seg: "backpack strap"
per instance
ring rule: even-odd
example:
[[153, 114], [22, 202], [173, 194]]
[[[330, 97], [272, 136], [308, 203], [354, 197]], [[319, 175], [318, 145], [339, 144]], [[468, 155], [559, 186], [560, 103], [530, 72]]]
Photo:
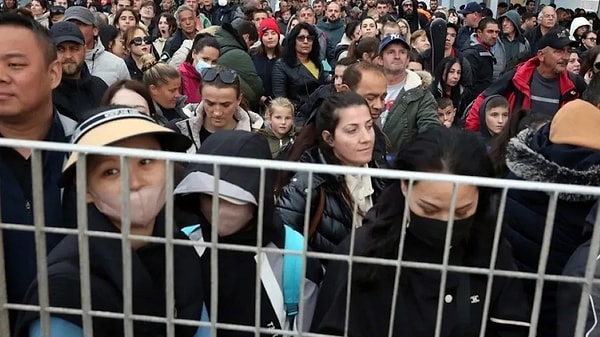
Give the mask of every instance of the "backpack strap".
[[321, 185], [319, 188], [319, 203], [317, 208], [311, 219], [309, 229], [309, 238], [313, 236], [316, 232], [319, 224], [320, 224], [324, 212], [325, 204], [325, 199], [326, 195], [325, 194], [324, 187]]
[[[302, 275], [302, 256], [294, 254], [284, 254], [283, 259], [283, 279], [282, 277], [284, 302], [286, 313], [286, 321], [290, 329], [293, 328], [295, 319], [298, 313], [298, 305], [300, 298], [300, 290]], [[284, 248], [287, 250], [302, 252], [304, 248], [304, 237], [298, 232], [285, 224], [285, 244]]]

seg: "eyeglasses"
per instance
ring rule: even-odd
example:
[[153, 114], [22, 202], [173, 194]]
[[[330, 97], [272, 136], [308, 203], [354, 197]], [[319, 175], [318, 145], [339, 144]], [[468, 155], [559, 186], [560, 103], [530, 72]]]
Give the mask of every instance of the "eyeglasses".
[[213, 82], [219, 77], [223, 83], [228, 84], [233, 84], [238, 77], [237, 72], [233, 70], [227, 69], [208, 68], [204, 68], [201, 72], [201, 77], [204, 82]]
[[52, 6], [50, 9], [50, 14], [53, 15], [64, 15], [66, 10], [67, 9], [61, 6]]
[[301, 42], [307, 41], [311, 42], [314, 41], [315, 37], [311, 35], [299, 35], [296, 37], [296, 41]]
[[136, 46], [138, 46], [147, 45], [152, 43], [152, 40], [150, 36], [146, 36], [144, 37], [136, 37], [131, 40], [130, 45], [133, 44]]
[[587, 40], [589, 40], [593, 42], [596, 42], [598, 40], [595, 38], [587, 38]]

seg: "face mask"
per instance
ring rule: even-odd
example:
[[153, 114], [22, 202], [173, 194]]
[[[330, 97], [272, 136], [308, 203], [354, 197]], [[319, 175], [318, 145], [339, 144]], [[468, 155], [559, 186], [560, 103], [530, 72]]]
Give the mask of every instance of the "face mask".
[[[407, 231], [420, 241], [430, 247], [443, 248], [445, 244], [446, 234], [446, 230], [448, 226], [448, 221], [445, 221], [418, 216], [414, 212], [410, 211], [410, 215], [409, 226], [407, 227]], [[453, 231], [450, 246], [456, 246], [464, 242], [469, 236], [474, 220], [474, 215], [468, 218], [460, 220], [454, 220]]]
[[[129, 194], [130, 202], [130, 219], [131, 227], [146, 227], [155, 218], [166, 203], [165, 194], [165, 184], [157, 185], [147, 186]], [[122, 218], [122, 201], [121, 194], [117, 193], [113, 195], [104, 195], [102, 196], [92, 193], [94, 199], [94, 203], [98, 210], [110, 219], [113, 223], [120, 223]]]
[[196, 71], [200, 74], [201, 73], [203, 69], [207, 68], [211, 68], [214, 66], [202, 60], [199, 60], [196, 65], [195, 67]]
[[228, 4], [228, 0], [218, 0], [218, 5], [222, 7], [226, 6]]

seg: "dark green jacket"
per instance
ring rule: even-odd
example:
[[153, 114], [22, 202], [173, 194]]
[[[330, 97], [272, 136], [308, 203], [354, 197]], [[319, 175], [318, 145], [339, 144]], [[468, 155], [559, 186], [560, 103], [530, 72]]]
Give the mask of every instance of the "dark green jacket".
[[226, 23], [216, 32], [215, 36], [220, 46], [220, 56], [217, 63], [222, 66], [236, 71], [241, 79], [241, 89], [243, 96], [247, 101], [251, 111], [259, 111], [259, 107], [260, 99], [264, 92], [263, 84], [261, 79], [258, 75], [253, 62], [249, 54], [245, 41], [238, 35], [236, 30], [230, 24]]
[[440, 125], [440, 122], [437, 116], [437, 104], [431, 92], [427, 89], [419, 75], [411, 71], [407, 71], [406, 83], [403, 89], [395, 100], [390, 110], [384, 125], [383, 130], [390, 140], [392, 145], [393, 152], [395, 153], [408, 141], [418, 134], [423, 132], [432, 127]]

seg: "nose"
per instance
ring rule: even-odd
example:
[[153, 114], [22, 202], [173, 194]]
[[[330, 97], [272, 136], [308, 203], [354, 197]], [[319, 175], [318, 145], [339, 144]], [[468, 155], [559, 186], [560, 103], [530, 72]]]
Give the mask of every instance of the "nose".
[[129, 164], [129, 187], [131, 192], [137, 191], [145, 185], [145, 179], [142, 173], [137, 166], [139, 158], [131, 158], [128, 160]]
[[377, 112], [381, 112], [383, 109], [385, 105], [384, 99], [380, 98], [374, 100], [372, 105], [372, 109], [376, 110]]

